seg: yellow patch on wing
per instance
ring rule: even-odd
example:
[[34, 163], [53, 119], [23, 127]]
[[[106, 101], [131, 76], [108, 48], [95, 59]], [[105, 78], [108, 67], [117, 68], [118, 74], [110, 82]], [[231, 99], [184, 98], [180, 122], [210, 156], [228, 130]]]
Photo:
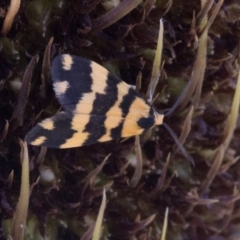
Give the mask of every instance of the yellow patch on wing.
[[52, 119], [50, 118], [48, 118], [46, 119], [40, 123], [38, 124], [41, 126], [45, 129], [48, 130], [53, 130], [54, 128], [54, 123]]
[[87, 93], [83, 94], [83, 96], [81, 100], [80, 100], [76, 106], [75, 110], [74, 111], [75, 114], [81, 113], [84, 114], [90, 114], [91, 110], [92, 112], [93, 107], [93, 103], [95, 99], [96, 95], [94, 92], [89, 92], [91, 93]]
[[73, 57], [72, 59], [71, 55], [67, 54], [63, 54], [62, 57], [62, 61], [63, 69], [66, 70], [71, 70], [73, 62]]
[[33, 141], [29, 143], [32, 145], [34, 145], [38, 146], [44, 143], [47, 138], [45, 136], [41, 136], [37, 138]]
[[140, 128], [137, 123], [137, 122], [134, 121], [130, 119], [126, 118], [124, 121], [124, 123], [122, 131], [121, 137], [128, 137], [136, 135], [140, 135], [144, 130], [145, 129]]
[[139, 97], [137, 97], [133, 102], [130, 107], [128, 114], [127, 114], [126, 118], [131, 119], [131, 120], [136, 122], [143, 117], [146, 118], [149, 116], [150, 106], [146, 104], [146, 102], [142, 99]]
[[105, 93], [106, 83], [108, 77], [108, 73], [110, 73], [104, 68], [98, 64], [92, 61], [91, 64], [91, 70], [92, 68], [91, 77], [93, 82], [92, 87], [92, 91], [94, 91], [103, 94]]
[[128, 94], [128, 93], [130, 86], [131, 85], [126, 84], [126, 83], [122, 81], [118, 83], [118, 93], [122, 95], [124, 95]]
[[67, 81], [62, 81], [60, 82], [56, 82], [53, 84], [54, 90], [56, 94], [56, 95], [60, 95], [64, 94], [69, 87], [69, 82]]

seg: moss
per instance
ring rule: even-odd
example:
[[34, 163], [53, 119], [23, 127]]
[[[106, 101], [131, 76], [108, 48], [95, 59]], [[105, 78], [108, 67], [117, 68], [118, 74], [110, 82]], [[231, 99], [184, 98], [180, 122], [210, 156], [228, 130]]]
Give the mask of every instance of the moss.
[[[48, 149], [44, 158], [44, 166], [54, 172], [55, 180], [47, 184], [37, 181], [40, 174], [38, 159], [40, 148], [29, 146], [30, 170], [30, 183], [33, 187], [30, 198], [27, 223], [26, 239], [39, 239], [45, 235], [49, 239], [78, 239], [86, 233], [91, 222], [96, 219], [101, 202], [103, 187], [111, 187], [107, 192], [107, 205], [104, 215], [104, 226], [103, 237], [111, 239], [129, 239], [135, 236], [142, 239], [150, 234], [150, 239], [159, 239], [166, 207], [169, 207], [169, 221], [166, 239], [210, 239], [217, 236], [222, 240], [238, 234], [239, 224], [238, 209], [239, 205], [238, 196], [239, 164], [235, 159], [240, 154], [239, 125], [225, 154], [221, 165], [207, 190], [202, 193], [201, 189], [211, 168], [218, 147], [221, 141], [235, 90], [237, 75], [239, 70], [238, 59], [239, 25], [239, 4], [227, 0], [222, 7], [207, 34], [206, 65], [201, 91], [191, 121], [191, 128], [184, 144], [186, 151], [194, 158], [194, 166], [176, 149], [174, 141], [163, 126], [154, 133], [155, 139], [142, 144], [143, 158], [143, 169], [141, 179], [137, 186], [133, 188], [128, 185], [134, 171], [134, 166], [128, 165], [126, 156], [134, 150], [134, 139], [123, 142], [116, 140], [110, 142], [66, 150]], [[109, 67], [129, 83], [135, 83], [138, 73], [142, 72], [142, 84], [141, 93], [146, 93], [151, 76], [153, 61], [153, 54], [156, 49], [159, 26], [159, 19], [163, 17], [164, 29], [163, 59], [165, 63], [161, 75], [161, 80], [156, 89], [160, 94], [156, 101], [155, 107], [164, 113], [171, 108], [191, 78], [198, 52], [198, 41], [201, 33], [199, 26], [201, 18], [197, 15], [201, 8], [199, 1], [174, 1], [170, 6], [168, 1], [146, 1], [136, 6], [128, 13], [125, 8], [119, 8], [117, 14], [124, 17], [114, 19], [110, 26], [106, 23], [106, 18], [102, 18], [107, 12], [99, 0], [86, 1], [82, 0], [74, 1], [61, 0], [47, 1], [42, 0], [34, 1], [26, 0], [21, 3], [20, 9], [7, 36], [0, 36], [0, 187], [1, 199], [0, 203], [1, 223], [4, 227], [0, 234], [1, 239], [6, 239], [9, 229], [9, 222], [12, 218], [18, 201], [21, 171], [19, 138], [23, 139], [25, 135], [36, 122], [55, 113], [60, 107], [53, 93], [49, 73], [50, 65], [44, 56], [45, 52], [51, 61], [57, 54], [68, 53], [83, 56]], [[196, 100], [193, 93], [184, 106], [177, 109], [164, 120], [179, 136], [190, 106]], [[11, 81], [19, 77], [23, 80], [26, 73], [32, 74], [28, 96], [27, 88], [17, 94], [24, 94], [23, 101], [28, 103], [24, 106], [11, 88]], [[103, 167], [95, 176], [93, 182], [89, 176], [110, 152], [111, 155]], [[11, 120], [16, 106], [21, 106], [22, 122]], [[9, 1], [0, 1], [0, 12], [7, 12]], [[166, 174], [160, 189], [155, 190], [165, 166]], [[152, 214], [157, 214], [149, 225], [145, 223]], [[35, 59], [37, 54], [39, 58], [29, 70], [31, 59]], [[168, 153], [172, 153], [169, 163], [165, 165]], [[49, 46], [49, 53], [46, 49], [51, 37], [55, 38]], [[14, 176], [12, 181], [7, 179], [13, 170]], [[194, 13], [196, 17], [195, 25], [193, 19]], [[6, 128], [6, 119], [10, 124]], [[214, 11], [212, 7], [209, 16]], [[2, 27], [3, 17], [0, 23]]]

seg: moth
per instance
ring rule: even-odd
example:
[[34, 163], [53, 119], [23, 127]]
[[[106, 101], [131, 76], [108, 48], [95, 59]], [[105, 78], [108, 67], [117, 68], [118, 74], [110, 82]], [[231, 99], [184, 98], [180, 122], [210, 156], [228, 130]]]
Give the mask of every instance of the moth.
[[65, 111], [58, 113], [52, 117], [46, 119], [37, 125], [26, 135], [25, 139], [29, 144], [39, 146], [45, 146], [51, 148], [71, 148], [85, 145], [89, 145], [98, 142], [103, 142], [119, 138], [123, 138], [141, 134], [142, 132], [151, 128], [156, 125], [162, 124], [163, 120], [163, 115], [154, 110], [145, 99], [131, 87], [127, 84], [107, 71], [107, 70], [97, 63], [87, 59], [67, 54], [63, 54], [56, 57], [53, 61], [51, 71], [54, 91], [61, 105], [64, 107]]

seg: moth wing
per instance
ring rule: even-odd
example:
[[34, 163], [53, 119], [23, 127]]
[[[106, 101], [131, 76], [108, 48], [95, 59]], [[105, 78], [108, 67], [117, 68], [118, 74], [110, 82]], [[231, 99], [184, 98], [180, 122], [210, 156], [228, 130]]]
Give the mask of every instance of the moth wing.
[[[45, 119], [45, 120], [38, 124], [26, 135], [25, 140], [32, 145], [40, 146], [44, 146], [52, 148], [71, 148], [85, 145], [89, 145], [98, 142], [102, 142], [111, 140], [115, 138], [126, 137], [139, 134], [143, 131], [141, 128], [137, 126], [136, 122], [128, 119], [124, 119], [116, 117], [112, 117], [108, 118], [109, 124], [107, 129], [105, 126], [98, 124], [103, 120], [104, 116], [98, 115], [92, 116], [85, 114], [81, 114], [73, 115], [67, 112], [61, 112], [50, 118]], [[127, 126], [124, 131], [114, 131], [114, 129], [118, 129], [119, 123], [126, 123]], [[89, 119], [94, 117], [94, 121], [89, 125]]]
[[[68, 111], [73, 111], [79, 113], [84, 113], [88, 114], [93, 110], [93, 106], [96, 101], [100, 101], [105, 104], [110, 101], [111, 103], [115, 101], [117, 93], [118, 95], [116, 84], [122, 83], [122, 91], [127, 92], [129, 87], [124, 82], [110, 74], [107, 70], [100, 65], [90, 60], [72, 55], [67, 54], [63, 54], [58, 56], [53, 60], [51, 72], [54, 90], [59, 101], [62, 106]], [[98, 114], [104, 114], [104, 108], [98, 108]], [[106, 97], [108, 100], [106, 103]]]
[[48, 118], [39, 123], [29, 131], [25, 137], [25, 141], [32, 145], [40, 146], [44, 146], [52, 148], [60, 148], [61, 145], [69, 138], [73, 135], [75, 131], [72, 128], [72, 120], [73, 116], [71, 113], [65, 112], [60, 112], [50, 118]]
[[[135, 98], [139, 98], [140, 101], [144, 103], [145, 106], [148, 110], [150, 107], [146, 101], [142, 99], [140, 95], [127, 84], [107, 71], [107, 70], [100, 65], [90, 60], [83, 58], [67, 54], [60, 55], [55, 58], [52, 64], [52, 78], [54, 90], [60, 103], [67, 111], [77, 113], [102, 115], [106, 114], [111, 107], [114, 106], [120, 107], [123, 111], [123, 118], [124, 116], [124, 111], [126, 112]], [[117, 107], [116, 109], [118, 113]]]

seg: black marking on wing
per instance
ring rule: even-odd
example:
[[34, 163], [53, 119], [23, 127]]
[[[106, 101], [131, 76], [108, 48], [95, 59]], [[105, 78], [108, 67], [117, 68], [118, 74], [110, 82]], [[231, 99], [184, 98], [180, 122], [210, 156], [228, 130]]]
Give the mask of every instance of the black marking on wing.
[[142, 128], [146, 130], [149, 129], [154, 126], [155, 122], [154, 110], [151, 107], [149, 114], [150, 115], [146, 118], [140, 118], [137, 123], [138, 123], [138, 125]]
[[[90, 143], [95, 142], [99, 139], [106, 133], [106, 129], [104, 125], [104, 123], [106, 119], [106, 114], [109, 110], [116, 102], [118, 98], [117, 93], [118, 95], [118, 91], [117, 86], [115, 81], [115, 77], [110, 74], [109, 73], [106, 83], [105, 94], [97, 94], [93, 104], [93, 108], [91, 113], [90, 114], [91, 116], [89, 121], [85, 128], [84, 132], [89, 132], [90, 134], [88, 138], [84, 143], [86, 145]], [[96, 116], [94, 115], [102, 115], [97, 119], [98, 121], [96, 124]], [[121, 136], [120, 134], [119, 137]]]
[[65, 70], [63, 67], [62, 59], [64, 55], [59, 55], [53, 60], [51, 73], [52, 75], [52, 79], [53, 83], [59, 82], [68, 81], [69, 85], [65, 93], [60, 95], [56, 94], [60, 104], [64, 106], [65, 110], [69, 111], [73, 111], [78, 103], [81, 99], [84, 93], [88, 93], [91, 92], [92, 79], [90, 75], [92, 71], [91, 64], [92, 61], [79, 57], [71, 55], [73, 62], [70, 70]]
[[111, 132], [110, 135], [112, 139], [114, 139], [122, 137], [122, 132], [124, 121], [123, 119], [118, 126], [112, 129], [111, 128]]
[[131, 106], [131, 105], [138, 95], [136, 91], [135, 91], [131, 88], [130, 87], [128, 92], [124, 97], [122, 103], [121, 102], [120, 107], [122, 110], [122, 116], [124, 119], [128, 113]]
[[44, 137], [47, 139], [40, 145], [46, 146], [52, 148], [58, 148], [63, 144], [65, 143], [67, 139], [71, 138], [76, 131], [71, 128], [71, 124], [73, 116], [70, 113], [66, 112], [62, 112], [55, 115], [51, 118], [54, 124], [54, 129], [49, 130], [44, 128], [39, 124], [37, 125], [32, 129], [28, 133], [25, 138], [26, 142], [30, 143], [34, 141], [40, 137]]

